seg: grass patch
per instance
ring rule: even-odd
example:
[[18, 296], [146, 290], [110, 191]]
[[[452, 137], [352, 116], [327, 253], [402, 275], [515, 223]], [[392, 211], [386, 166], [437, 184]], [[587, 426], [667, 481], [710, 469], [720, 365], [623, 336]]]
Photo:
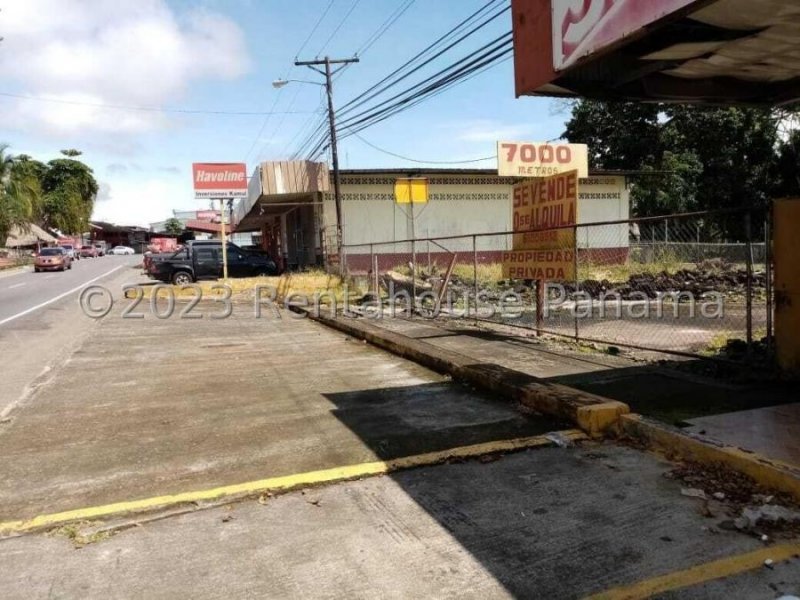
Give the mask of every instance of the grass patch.
[[[578, 277], [580, 281], [589, 280], [603, 281], [607, 280], [614, 283], [623, 283], [629, 281], [631, 276], [642, 275], [660, 275], [664, 273], [672, 276], [683, 269], [692, 268], [693, 264], [683, 263], [669, 257], [664, 257], [656, 262], [644, 263], [638, 263], [630, 262], [622, 264], [578, 263]], [[479, 287], [483, 289], [498, 288], [499, 282], [504, 281], [502, 263], [496, 263], [478, 263], [477, 268], [477, 278]], [[470, 263], [456, 263], [453, 270], [453, 278], [464, 284], [472, 284], [474, 276], [474, 266]], [[408, 265], [398, 265], [391, 270], [406, 276], [410, 276], [411, 271]], [[434, 274], [443, 276], [447, 266], [434, 263], [432, 270]], [[419, 267], [419, 273], [427, 272], [427, 267]]]
[[578, 263], [578, 275], [580, 280], [609, 281], [615, 283], [627, 282], [632, 275], [659, 275], [665, 273], [669, 275], [674, 275], [680, 270], [694, 266], [689, 264], [671, 260], [661, 260], [655, 262], [645, 263], [606, 264]]
[[83, 527], [91, 526], [93, 523], [85, 522], [67, 524], [50, 531], [50, 535], [64, 537], [71, 541], [77, 549], [90, 544], [101, 542], [113, 536], [112, 531], [96, 531], [85, 535], [81, 532]]
[[[746, 333], [733, 334], [732, 332], [716, 334], [709, 342], [705, 348], [700, 351], [701, 355], [709, 357], [729, 357], [729, 355], [739, 353], [746, 348]], [[757, 328], [753, 330], [752, 338], [755, 343], [765, 339], [767, 335], [766, 328]]]
[[[477, 280], [479, 288], [488, 288], [497, 286], [498, 282], [503, 279], [502, 267], [502, 263], [490, 263], [492, 264], [479, 263], [477, 266]], [[472, 282], [475, 275], [475, 270], [472, 264], [467, 264], [459, 263], [454, 266], [453, 276], [464, 282]]]
[[[202, 297], [211, 299], [225, 297], [224, 285], [231, 289], [231, 297], [237, 299], [251, 299], [255, 297], [257, 287], [262, 287], [261, 297], [265, 299], [271, 296], [271, 288], [279, 291], [278, 301], [292, 294], [302, 295], [310, 298], [318, 294], [323, 298], [323, 304], [325, 296], [335, 297], [338, 303], [343, 301], [346, 290], [351, 297], [363, 295], [364, 291], [361, 286], [349, 281], [347, 287], [341, 277], [321, 270], [311, 270], [303, 272], [291, 273], [272, 277], [230, 278], [226, 281], [222, 280], [197, 281], [192, 286], [197, 286], [202, 292]], [[192, 288], [166, 284], [159, 284], [170, 288], [177, 299], [192, 299], [195, 294]], [[155, 286], [144, 286], [145, 297], [149, 298]], [[158, 296], [165, 295], [161, 291]]]

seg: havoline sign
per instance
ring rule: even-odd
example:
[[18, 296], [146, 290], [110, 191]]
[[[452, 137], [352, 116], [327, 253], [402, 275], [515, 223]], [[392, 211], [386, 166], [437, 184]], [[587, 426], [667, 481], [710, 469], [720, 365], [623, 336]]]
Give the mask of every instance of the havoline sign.
[[196, 199], [215, 199], [246, 198], [248, 189], [247, 172], [246, 163], [193, 163], [193, 176], [195, 195]]

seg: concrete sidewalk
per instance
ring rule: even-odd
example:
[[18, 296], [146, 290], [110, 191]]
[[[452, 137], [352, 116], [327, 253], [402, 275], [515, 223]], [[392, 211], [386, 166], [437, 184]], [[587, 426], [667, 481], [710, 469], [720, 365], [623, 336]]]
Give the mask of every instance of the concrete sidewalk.
[[231, 318], [216, 320], [207, 318], [221, 307], [201, 304], [195, 311], [205, 318], [156, 320], [150, 313], [142, 320], [121, 319], [117, 311], [108, 316], [84, 338], [80, 347], [49, 374], [49, 378], [10, 415], [11, 421], [0, 426], [0, 521], [31, 518], [35, 515], [201, 489], [409, 455], [482, 442], [534, 435], [564, 427], [550, 419], [525, 417], [513, 405], [494, 400], [409, 361], [403, 360], [308, 320], [298, 320], [289, 313], [255, 320], [251, 307], [238, 307]]
[[796, 402], [796, 391], [790, 385], [737, 383], [728, 379], [714, 378], [690, 372], [686, 367], [688, 361], [652, 364], [624, 356], [585, 350], [551, 337], [537, 338], [532, 331], [467, 320], [442, 320], [395, 318], [359, 319], [355, 320], [449, 351], [465, 355], [483, 363], [496, 365], [548, 381], [628, 404], [632, 411], [677, 426], [686, 427], [690, 419], [705, 416]]
[[[681, 495], [679, 483], [662, 477], [670, 465], [647, 454], [609, 444], [589, 444], [575, 448], [530, 450], [491, 462], [475, 461], [419, 469], [267, 499], [264, 505], [251, 501], [150, 522], [120, 532], [109, 539], [87, 528], [90, 543], [76, 552], [71, 528], [54, 535], [31, 535], [0, 541], [0, 586], [4, 598], [198, 598], [578, 598], [621, 586], [634, 586], [639, 595], [613, 596], [643, 598], [652, 578], [669, 574], [668, 597], [769, 599], [800, 591], [800, 563], [797, 559], [775, 560], [774, 569], [763, 568], [763, 552], [778, 554], [781, 546], [767, 547], [755, 537], [717, 528], [717, 520], [701, 515], [701, 501]], [[685, 570], [727, 558], [735, 573], [727, 578], [719, 565], [706, 568], [698, 585]]]
[[690, 420], [690, 432], [705, 435], [742, 448], [800, 467], [800, 403], [761, 408], [706, 417]]
[[[611, 596], [645, 598], [651, 589], [699, 597], [733, 589], [749, 599], [798, 592], [800, 545], [790, 539], [761, 540], [723, 527], [741, 507], [730, 505], [710, 511], [702, 501], [681, 494], [681, 482], [663, 476], [675, 466], [650, 454], [608, 442], [544, 447], [503, 456], [495, 451], [395, 472], [365, 470], [363, 481], [343, 481], [347, 466], [563, 429], [562, 422], [524, 415], [519, 408], [307, 319], [295, 319], [287, 311], [255, 320], [250, 306], [236, 305], [230, 319], [208, 319], [220, 306], [201, 303], [196, 309], [204, 319], [126, 320], [115, 313], [97, 324], [74, 353], [0, 427], [0, 520], [192, 491], [323, 469], [344, 472], [337, 483], [276, 496], [268, 494], [198, 511], [203, 503], [174, 506], [172, 510], [129, 516], [117, 511], [71, 516], [51, 531], [0, 538], [0, 585], [4, 598], [101, 597], [195, 598], [270, 597], [280, 598], [535, 597], [574, 598], [631, 585], [637, 594]], [[535, 354], [550, 355], [554, 371], [570, 377], [589, 367], [600, 374], [619, 368], [622, 358], [565, 356], [520, 339], [487, 339], [485, 332], [474, 335], [397, 321], [417, 335], [490, 360], [518, 360], [515, 366], [543, 372]], [[774, 555], [774, 571], [761, 566]]]

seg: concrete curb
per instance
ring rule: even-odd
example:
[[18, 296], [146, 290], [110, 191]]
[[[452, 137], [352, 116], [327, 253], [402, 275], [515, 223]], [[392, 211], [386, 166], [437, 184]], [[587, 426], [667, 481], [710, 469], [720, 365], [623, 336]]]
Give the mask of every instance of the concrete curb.
[[414, 361], [436, 371], [449, 374], [456, 379], [515, 401], [546, 415], [567, 420], [575, 424], [590, 436], [597, 438], [614, 431], [621, 415], [629, 413], [629, 407], [625, 404], [562, 385], [548, 382], [534, 376], [494, 364], [477, 362], [474, 358], [455, 352], [378, 327], [362, 320], [334, 317], [303, 311], [309, 318], [363, 340], [397, 355]]
[[453, 459], [463, 459], [476, 458], [484, 455], [555, 446], [556, 442], [552, 438], [554, 433], [562, 439], [574, 443], [584, 441], [588, 438], [579, 430], [565, 430], [537, 436], [499, 440], [381, 461], [377, 461], [282, 476], [213, 488], [115, 503], [41, 515], [28, 519], [0, 522], [0, 537], [14, 535], [51, 528], [74, 522], [88, 521], [101, 518], [152, 512], [174, 507], [201, 503], [205, 506], [212, 506], [246, 499], [264, 493], [279, 494], [299, 489], [383, 475], [398, 471], [441, 464]]
[[648, 449], [661, 452], [677, 458], [699, 462], [720, 464], [749, 476], [764, 487], [790, 493], [800, 501], [800, 468], [717, 442], [708, 438], [694, 435], [630, 412], [626, 404], [577, 390], [563, 385], [553, 384], [523, 373], [494, 364], [478, 363], [470, 357], [375, 326], [364, 320], [348, 318], [336, 318], [323, 314], [317, 315], [304, 311], [312, 319], [439, 372], [447, 373], [476, 387], [496, 393], [548, 415], [569, 420], [590, 436], [594, 437], [626, 435], [643, 443]]
[[680, 459], [709, 464], [720, 464], [750, 477], [764, 487], [788, 493], [800, 501], [800, 467], [765, 457], [759, 454], [724, 444], [709, 438], [691, 434], [636, 414], [621, 415], [620, 422], [622, 433], [645, 444], [649, 449], [660, 451], [672, 458]]

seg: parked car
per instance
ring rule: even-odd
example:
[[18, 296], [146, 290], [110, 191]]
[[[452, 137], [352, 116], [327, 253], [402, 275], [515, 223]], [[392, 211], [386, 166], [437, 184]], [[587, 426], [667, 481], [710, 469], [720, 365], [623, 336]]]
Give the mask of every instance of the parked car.
[[70, 244], [63, 244], [58, 247], [63, 248], [71, 260], [77, 260], [80, 258], [79, 251], [76, 247]]
[[107, 245], [105, 241], [101, 241], [103, 242], [98, 242], [94, 243], [94, 247], [97, 249], [98, 255], [99, 256], [105, 256], [107, 252]]
[[62, 271], [72, 268], [72, 260], [66, 250], [60, 247], [51, 247], [40, 250], [35, 257], [34, 264], [34, 272], [47, 271], [51, 271], [55, 270]]
[[[223, 276], [222, 251], [221, 241], [189, 241], [184, 248], [170, 254], [152, 255], [147, 262], [147, 274], [151, 278], [180, 285], [185, 285], [202, 279], [217, 279]], [[227, 243], [228, 273], [230, 277], [248, 277], [278, 274], [278, 267], [269, 255], [259, 255], [248, 253], [232, 243]]]
[[124, 246], [116, 246], [108, 253], [114, 255], [134, 255], [135, 251], [132, 248]]
[[82, 246], [80, 250], [79, 254], [81, 258], [95, 258], [99, 255], [97, 250], [94, 246], [90, 246]]

